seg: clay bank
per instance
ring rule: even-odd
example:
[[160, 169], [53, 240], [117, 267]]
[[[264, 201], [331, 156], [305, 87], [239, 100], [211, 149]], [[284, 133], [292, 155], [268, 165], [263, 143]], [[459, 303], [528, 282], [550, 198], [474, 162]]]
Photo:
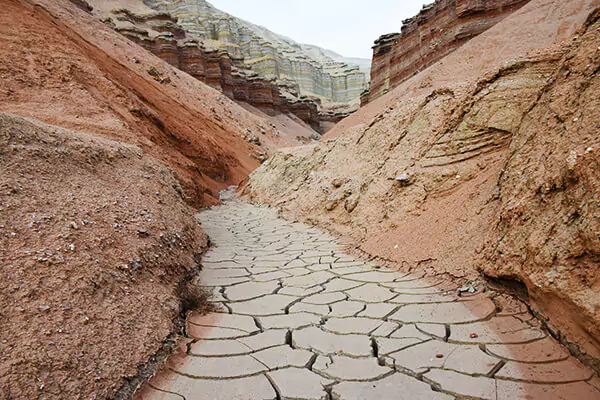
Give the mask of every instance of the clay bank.
[[314, 45], [299, 43], [222, 11], [202, 0], [0, 0], [0, 359], [0, 399], [276, 400], [455, 399], [600, 399], [600, 211], [600, 0], [438, 0], [398, 24], [398, 32], [375, 38], [371, 71], [364, 70], [369, 61], [348, 59]]

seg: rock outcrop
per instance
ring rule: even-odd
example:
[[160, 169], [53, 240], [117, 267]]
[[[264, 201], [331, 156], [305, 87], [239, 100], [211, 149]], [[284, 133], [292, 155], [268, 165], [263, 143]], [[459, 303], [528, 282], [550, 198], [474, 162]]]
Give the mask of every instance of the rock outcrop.
[[583, 361], [600, 372], [600, 295], [598, 201], [600, 190], [597, 174], [599, 158], [600, 84], [597, 71], [600, 67], [600, 13], [594, 12], [586, 24], [586, 19], [600, 3], [594, 0], [559, 1], [535, 0], [445, 58], [338, 124], [320, 143], [277, 154], [253, 173], [245, 191], [253, 200], [281, 206], [285, 213], [331, 229], [371, 256], [400, 263], [407, 269], [475, 278], [479, 271], [504, 283], [525, 288], [531, 307], [543, 318], [553, 335], [560, 338]]
[[376, 41], [374, 47], [371, 74], [371, 84], [369, 92], [361, 97], [361, 104], [364, 105], [395, 88], [407, 79], [438, 61], [470, 40], [498, 23], [530, 0], [437, 0], [433, 3], [425, 6], [417, 16], [403, 21], [401, 32], [383, 35]]
[[114, 9], [106, 10], [104, 1], [96, 1], [96, 9], [106, 23], [125, 36], [161, 58], [173, 66], [191, 75], [195, 78], [220, 91], [226, 96], [237, 101], [245, 102], [265, 112], [272, 114], [276, 112], [290, 113], [296, 116], [316, 130], [321, 131], [318, 99], [300, 95], [296, 82], [264, 78], [244, 65], [243, 58], [233, 56], [227, 49], [205, 48], [203, 42], [192, 36], [177, 24], [177, 18], [166, 12], [149, 12], [137, 14], [128, 9]]
[[[358, 108], [360, 95], [366, 86], [370, 62], [362, 59], [347, 59], [333, 52], [315, 46], [300, 44], [262, 28], [222, 12], [203, 0], [188, 0], [179, 2], [147, 1], [138, 0], [127, 4], [127, 9], [115, 0], [91, 0], [95, 14], [111, 27], [169, 63], [221, 92], [233, 100], [247, 103], [269, 114], [286, 113], [296, 116], [318, 132], [323, 132]], [[361, 66], [348, 64], [356, 61]]]
[[339, 62], [326, 55], [326, 50], [313, 46], [300, 44], [292, 40], [276, 34], [264, 28], [242, 20], [217, 9], [205, 0], [186, 0], [180, 1], [146, 0], [145, 4], [158, 11], [167, 12], [177, 18], [180, 26], [191, 35], [217, 47], [226, 49], [235, 58], [242, 59], [244, 64], [264, 77], [280, 80], [291, 80], [297, 84], [301, 94], [316, 97], [328, 102], [349, 102], [357, 100], [366, 86], [367, 78], [358, 66]]

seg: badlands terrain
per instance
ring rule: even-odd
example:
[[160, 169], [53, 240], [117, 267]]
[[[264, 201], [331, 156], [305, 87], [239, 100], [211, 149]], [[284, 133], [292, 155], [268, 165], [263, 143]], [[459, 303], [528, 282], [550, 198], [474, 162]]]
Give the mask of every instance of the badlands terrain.
[[203, 0], [0, 0], [0, 383], [0, 399], [244, 399], [600, 399], [600, 177], [600, 0], [437, 0], [375, 41], [372, 65], [308, 44], [302, 44], [225, 13]]

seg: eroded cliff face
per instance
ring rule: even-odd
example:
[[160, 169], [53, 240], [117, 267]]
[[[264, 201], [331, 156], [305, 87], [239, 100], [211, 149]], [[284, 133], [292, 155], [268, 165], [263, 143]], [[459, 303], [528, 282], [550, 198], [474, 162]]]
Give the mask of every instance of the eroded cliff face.
[[118, 7], [117, 2], [98, 0], [90, 3], [94, 5], [94, 13], [110, 26], [120, 33], [172, 65], [222, 93], [230, 99], [247, 103], [269, 114], [280, 113], [292, 113], [317, 131], [321, 130], [319, 111], [319, 100], [299, 95], [298, 85], [292, 81], [278, 82], [271, 78], [264, 78], [243, 64], [243, 58], [236, 57], [227, 50], [214, 47], [206, 48], [203, 42], [192, 36], [177, 23], [177, 18], [166, 12], [156, 12], [144, 6], [140, 0], [138, 4], [129, 4], [129, 8]]
[[333, 102], [350, 102], [357, 99], [366, 86], [367, 78], [358, 66], [335, 61], [326, 55], [324, 50], [313, 46], [302, 45], [254, 24], [244, 21], [217, 9], [205, 0], [185, 0], [181, 1], [159, 0], [145, 0], [146, 4], [155, 10], [168, 12], [177, 18], [182, 28], [194, 37], [209, 41], [211, 45], [226, 49], [233, 57], [242, 58], [244, 63], [261, 76], [278, 80], [291, 80], [297, 84], [301, 94], [319, 97], [324, 101]]
[[[600, 141], [598, 134], [600, 115], [597, 72], [600, 67], [600, 23], [596, 12], [584, 26], [587, 17], [600, 3], [596, 1], [561, 2], [549, 0], [535, 0], [431, 68], [406, 81], [395, 90], [346, 119], [332, 131], [331, 140], [277, 154], [252, 174], [245, 192], [252, 200], [280, 205], [286, 213], [332, 230], [369, 255], [437, 274], [444, 272], [474, 279], [480, 270], [488, 276], [521, 282], [527, 287], [532, 307], [546, 318], [552, 332], [563, 339], [580, 358], [600, 371], [600, 321], [598, 216], [599, 187], [597, 173]], [[472, 62], [483, 49], [507, 48]], [[583, 25], [583, 31], [572, 40], [553, 44], [555, 38], [569, 38]]]
[[425, 6], [417, 16], [403, 21], [401, 33], [394, 33], [381, 36], [375, 43], [372, 63], [370, 92], [363, 94], [361, 101], [364, 105], [388, 92], [412, 76], [430, 66], [458, 48], [468, 41], [495, 25], [530, 1], [528, 0], [437, 0], [433, 3]]
[[249, 104], [270, 115], [281, 113], [294, 115], [317, 132], [323, 133], [358, 108], [360, 95], [366, 86], [370, 61], [357, 59], [361, 66], [345, 63], [355, 61], [316, 46], [299, 44], [253, 24], [238, 19], [215, 8], [205, 1], [193, 0], [186, 2], [143, 1], [139, 0], [124, 3], [114, 0], [90, 0], [94, 14], [114, 29], [177, 68], [218, 90], [231, 99]]

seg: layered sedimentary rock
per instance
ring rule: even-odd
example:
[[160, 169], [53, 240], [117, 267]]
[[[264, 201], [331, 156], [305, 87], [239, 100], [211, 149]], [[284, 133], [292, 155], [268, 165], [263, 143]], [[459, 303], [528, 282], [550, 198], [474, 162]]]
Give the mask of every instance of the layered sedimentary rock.
[[433, 3], [425, 6], [417, 16], [403, 21], [401, 32], [383, 35], [375, 42], [372, 63], [370, 92], [361, 99], [362, 106], [381, 96], [397, 86], [410, 77], [435, 63], [467, 42], [496, 24], [528, 2], [530, 0], [437, 0]]
[[600, 76], [600, 12], [592, 13], [599, 3], [593, 0], [556, 1], [534, 0], [499, 24], [460, 48], [437, 64], [401, 84], [386, 97], [368, 105], [337, 125], [322, 143], [277, 154], [252, 174], [246, 192], [253, 200], [280, 205], [286, 213], [334, 230], [371, 256], [402, 264], [405, 268], [475, 278], [481, 272], [511, 286], [522, 286], [533, 309], [545, 320], [553, 335], [562, 339], [579, 358], [600, 372], [600, 278], [598, 201], [600, 190], [597, 174], [599, 166]]
[[[220, 190], [240, 182], [258, 163], [257, 135], [263, 143], [274, 138], [266, 119], [259, 118], [201, 82], [176, 69], [98, 21], [82, 1], [54, 0], [0, 0], [0, 285], [0, 399], [100, 399], [129, 398], [127, 390], [118, 394], [121, 387], [134, 389], [139, 366], [147, 363], [159, 350], [168, 348], [167, 336], [175, 330], [174, 321], [184, 308], [178, 282], [194, 271], [207, 242], [192, 208], [217, 204]], [[169, 46], [160, 47], [168, 57]], [[162, 16], [162, 23], [169, 24], [171, 20]], [[193, 63], [194, 52], [187, 61]]]
[[157, 12], [135, 13], [127, 9], [111, 9], [106, 13], [106, 3], [100, 1], [94, 3], [106, 23], [122, 34], [161, 58], [173, 66], [188, 73], [197, 79], [222, 92], [226, 96], [234, 100], [246, 102], [268, 113], [281, 112], [293, 114], [317, 130], [321, 130], [319, 112], [320, 100], [300, 95], [298, 86], [293, 80], [282, 80], [277, 81], [273, 78], [263, 78], [256, 72], [246, 67], [242, 57], [235, 56], [226, 49], [206, 48], [201, 41], [192, 37], [177, 24], [177, 19], [167, 12]]
[[369, 60], [345, 58], [334, 52], [310, 45], [299, 44], [260, 27], [238, 19], [216, 9], [206, 1], [194, 0], [173, 2], [167, 1], [136, 1], [128, 3], [126, 9], [116, 0], [91, 0], [95, 14], [116, 30], [152, 52], [171, 64], [222, 92], [229, 98], [247, 103], [267, 113], [291, 113], [318, 131], [322, 132], [357, 109], [360, 95], [365, 90], [370, 64]]
[[357, 101], [367, 82], [364, 62], [362, 72], [358, 65], [348, 64], [349, 60], [329, 51], [315, 46], [300, 44], [263, 28], [220, 11], [204, 0], [185, 0], [181, 1], [161, 0], [146, 0], [146, 4], [156, 10], [169, 13], [178, 19], [180, 26], [194, 37], [228, 51], [232, 56], [243, 58], [244, 64], [259, 73], [260, 77], [271, 78], [276, 80], [289, 79], [297, 83], [301, 95], [315, 96], [329, 102], [346, 102]]

